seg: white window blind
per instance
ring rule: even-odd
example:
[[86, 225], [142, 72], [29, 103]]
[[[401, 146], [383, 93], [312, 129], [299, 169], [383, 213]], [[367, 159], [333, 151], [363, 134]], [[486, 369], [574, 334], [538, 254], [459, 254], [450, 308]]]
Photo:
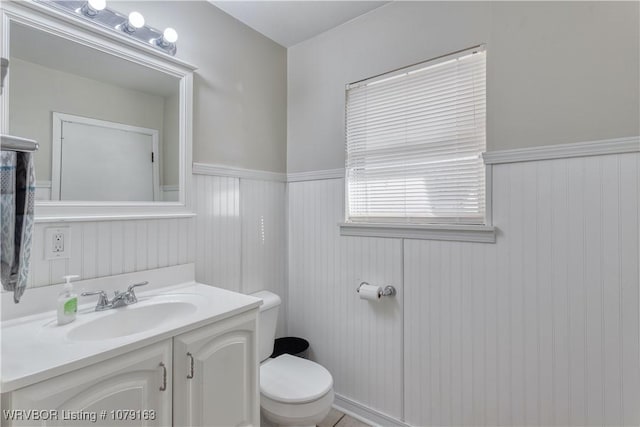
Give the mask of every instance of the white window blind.
[[485, 215], [485, 169], [481, 155], [486, 146], [485, 130], [486, 104], [486, 55], [482, 46], [349, 85], [346, 92], [346, 152], [347, 222], [394, 223], [483, 224]]

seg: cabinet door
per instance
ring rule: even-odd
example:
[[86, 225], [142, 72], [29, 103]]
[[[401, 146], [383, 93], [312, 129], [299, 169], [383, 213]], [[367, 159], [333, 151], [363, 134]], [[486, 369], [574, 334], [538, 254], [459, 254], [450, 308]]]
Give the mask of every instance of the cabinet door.
[[20, 389], [3, 396], [3, 409], [19, 410], [22, 420], [7, 421], [3, 413], [3, 420], [7, 425], [22, 426], [126, 426], [170, 426], [172, 422], [172, 340], [167, 340], [156, 344]]
[[259, 407], [258, 368], [256, 338], [256, 310], [174, 337], [174, 425], [179, 426], [236, 426], [259, 425]]

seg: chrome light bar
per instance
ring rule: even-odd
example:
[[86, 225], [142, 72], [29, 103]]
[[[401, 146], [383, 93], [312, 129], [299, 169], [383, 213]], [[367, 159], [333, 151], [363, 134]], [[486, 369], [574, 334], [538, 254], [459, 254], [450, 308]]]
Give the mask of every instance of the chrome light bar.
[[56, 9], [85, 20], [92, 22], [104, 28], [127, 35], [146, 45], [151, 46], [168, 54], [174, 56], [177, 50], [176, 44], [177, 34], [173, 28], [167, 28], [163, 32], [145, 24], [142, 15], [138, 12], [132, 12], [126, 16], [115, 10], [106, 7], [106, 1], [102, 0], [75, 1], [71, 0], [33, 0], [39, 4]]

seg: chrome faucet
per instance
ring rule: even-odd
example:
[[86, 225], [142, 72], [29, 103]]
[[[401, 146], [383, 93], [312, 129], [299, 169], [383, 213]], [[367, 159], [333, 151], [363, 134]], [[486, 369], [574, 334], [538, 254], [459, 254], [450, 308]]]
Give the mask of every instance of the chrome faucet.
[[98, 301], [94, 311], [102, 311], [129, 305], [136, 303], [138, 301], [134, 291], [134, 288], [141, 286], [148, 285], [147, 281], [130, 285], [125, 292], [118, 291], [114, 291], [114, 298], [110, 301], [105, 291], [100, 290], [81, 293], [81, 296], [99, 295]]

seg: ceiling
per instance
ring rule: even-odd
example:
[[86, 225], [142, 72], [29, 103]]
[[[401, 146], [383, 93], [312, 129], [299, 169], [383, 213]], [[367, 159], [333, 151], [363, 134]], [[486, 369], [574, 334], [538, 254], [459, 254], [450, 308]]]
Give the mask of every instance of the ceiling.
[[208, 0], [214, 5], [233, 17], [285, 47], [290, 47], [306, 40], [388, 3], [387, 1], [228, 1]]

